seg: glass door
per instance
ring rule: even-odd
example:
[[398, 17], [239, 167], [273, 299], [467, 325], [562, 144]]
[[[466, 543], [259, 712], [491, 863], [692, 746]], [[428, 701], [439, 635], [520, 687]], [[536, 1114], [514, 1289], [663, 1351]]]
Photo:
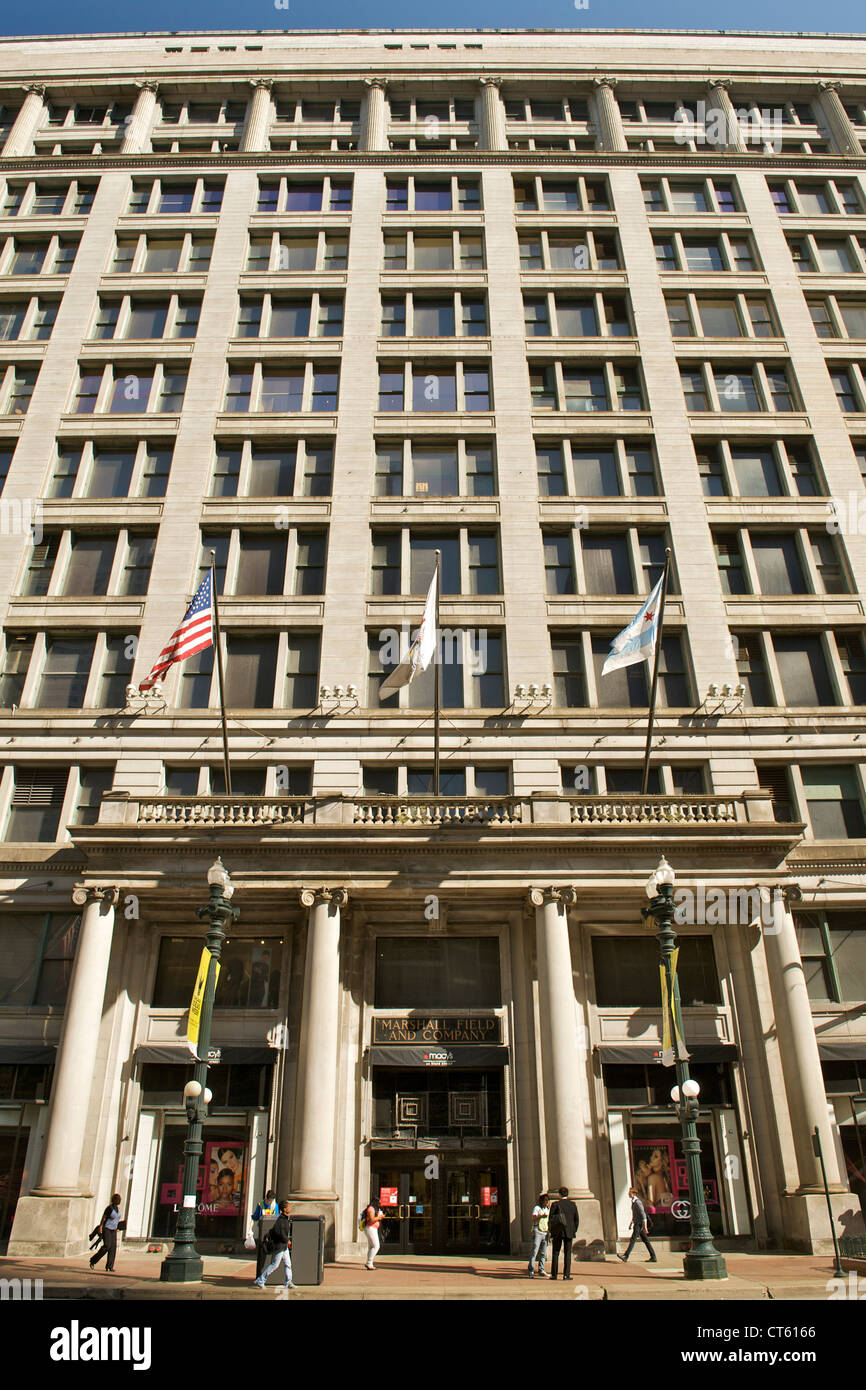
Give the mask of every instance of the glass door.
[[0, 1241], [4, 1242], [8, 1241], [11, 1231], [18, 1198], [19, 1198], [30, 1131], [26, 1128], [17, 1126], [12, 1130], [0, 1131]]
[[480, 1161], [446, 1167], [444, 1173], [444, 1205], [440, 1247], [445, 1253], [482, 1254], [496, 1253], [507, 1249], [507, 1206], [505, 1165]]
[[406, 1167], [389, 1165], [379, 1167], [373, 1174], [373, 1191], [386, 1218], [379, 1229], [382, 1254], [428, 1254], [434, 1252], [434, 1182], [426, 1176], [423, 1166]]

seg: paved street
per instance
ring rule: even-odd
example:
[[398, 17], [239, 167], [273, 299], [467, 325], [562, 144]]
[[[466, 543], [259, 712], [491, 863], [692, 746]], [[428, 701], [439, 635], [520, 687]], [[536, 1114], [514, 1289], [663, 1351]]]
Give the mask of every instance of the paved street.
[[[484, 1260], [468, 1257], [398, 1257], [382, 1259], [372, 1273], [365, 1270], [361, 1259], [326, 1265], [324, 1283], [317, 1287], [301, 1287], [288, 1297], [302, 1301], [335, 1300], [627, 1300], [631, 1299], [740, 1300], [827, 1300], [832, 1290], [833, 1262], [825, 1256], [726, 1254], [729, 1280], [704, 1286], [683, 1281], [680, 1255], [663, 1255], [655, 1267], [639, 1259], [626, 1265], [610, 1255], [605, 1261], [573, 1265], [571, 1283], [540, 1278], [528, 1280], [523, 1262], [510, 1258]], [[237, 1255], [205, 1257], [203, 1283], [189, 1286], [168, 1285], [158, 1282], [162, 1255], [121, 1251], [114, 1274], [89, 1270], [87, 1256], [70, 1259], [0, 1259], [0, 1278], [42, 1278], [45, 1299], [246, 1299], [273, 1300], [277, 1290], [259, 1291], [252, 1286], [255, 1263]], [[866, 1291], [861, 1273], [860, 1292]]]

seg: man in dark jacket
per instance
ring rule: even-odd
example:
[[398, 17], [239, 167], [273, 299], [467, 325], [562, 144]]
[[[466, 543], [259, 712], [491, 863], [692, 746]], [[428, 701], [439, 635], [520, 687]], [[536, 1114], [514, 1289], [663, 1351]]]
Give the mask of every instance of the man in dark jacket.
[[292, 1281], [292, 1271], [290, 1253], [291, 1237], [290, 1205], [287, 1199], [280, 1203], [280, 1213], [266, 1238], [269, 1244], [270, 1254], [268, 1261], [255, 1281], [257, 1287], [263, 1288], [269, 1276], [282, 1262], [285, 1266], [285, 1288], [290, 1289], [295, 1287]]
[[649, 1262], [657, 1262], [657, 1258], [648, 1237], [648, 1220], [646, 1210], [636, 1188], [632, 1187], [629, 1191], [629, 1196], [631, 1201], [632, 1217], [630, 1224], [632, 1228], [632, 1235], [625, 1254], [619, 1254], [618, 1258], [623, 1262], [627, 1261], [638, 1239], [642, 1241], [649, 1252]]
[[563, 1280], [571, 1280], [571, 1272], [572, 1245], [579, 1225], [579, 1215], [575, 1202], [569, 1198], [568, 1188], [560, 1187], [558, 1200], [552, 1204], [549, 1220], [549, 1229], [552, 1239], [553, 1252], [552, 1256], [551, 1277], [554, 1281], [557, 1278], [560, 1248], [563, 1248]]

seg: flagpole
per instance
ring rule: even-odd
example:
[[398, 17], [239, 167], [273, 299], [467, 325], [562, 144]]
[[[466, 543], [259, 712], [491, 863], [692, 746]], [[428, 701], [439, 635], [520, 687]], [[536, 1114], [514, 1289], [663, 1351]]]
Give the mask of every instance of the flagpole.
[[225, 787], [227, 796], [232, 796], [228, 737], [224, 696], [224, 683], [223, 666], [215, 568], [215, 551], [211, 550], [211, 587], [214, 612], [215, 640], [223, 747]]
[[660, 657], [663, 633], [662, 628], [665, 602], [671, 556], [671, 551], [668, 547], [665, 552], [665, 560], [660, 595], [652, 678], [641, 790], [641, 795], [646, 795], [649, 777], [651, 748], [657, 692]]
[[439, 604], [440, 600], [440, 564], [441, 552], [437, 549], [435, 553], [435, 568], [434, 575], [436, 587], [435, 594], [435, 642], [433, 659], [434, 663], [434, 758], [433, 795], [438, 797], [440, 792], [440, 747], [441, 661]]

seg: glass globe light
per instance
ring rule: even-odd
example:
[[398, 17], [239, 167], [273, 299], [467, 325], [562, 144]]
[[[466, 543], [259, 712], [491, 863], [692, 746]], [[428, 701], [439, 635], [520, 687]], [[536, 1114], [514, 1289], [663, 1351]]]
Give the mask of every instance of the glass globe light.
[[692, 1078], [684, 1082], [682, 1089], [684, 1095], [689, 1099], [695, 1099], [700, 1093], [700, 1087], [698, 1082]]

